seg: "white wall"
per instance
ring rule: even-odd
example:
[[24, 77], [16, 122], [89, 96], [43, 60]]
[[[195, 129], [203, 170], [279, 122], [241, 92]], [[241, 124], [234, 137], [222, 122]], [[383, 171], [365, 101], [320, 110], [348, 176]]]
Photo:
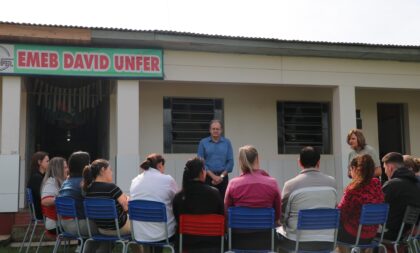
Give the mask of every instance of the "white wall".
[[[140, 155], [143, 160], [148, 153], [163, 153], [163, 97], [167, 96], [174, 97], [186, 97], [219, 98], [224, 100], [224, 112], [225, 134], [232, 142], [235, 155], [235, 169], [233, 175], [238, 175], [237, 162], [237, 152], [239, 147], [248, 144], [254, 145], [260, 153], [262, 167], [269, 171], [271, 175], [277, 178], [281, 187], [286, 180], [296, 175], [299, 170], [297, 164], [298, 155], [277, 155], [277, 121], [276, 102], [281, 100], [286, 101], [309, 101], [332, 102], [332, 88], [299, 88], [268, 86], [216, 84], [189, 84], [165, 82], [161, 81], [149, 82], [142, 81], [140, 85]], [[186, 160], [194, 156], [196, 154], [164, 154], [168, 161], [166, 168], [168, 173], [174, 176], [180, 185], [182, 179], [182, 173]], [[335, 177], [334, 160], [333, 155], [324, 155], [322, 159], [322, 170]]]
[[178, 81], [216, 82], [270, 84], [305, 85], [337, 85], [348, 84], [360, 87], [379, 87], [420, 88], [420, 63], [389, 61], [343, 59], [308, 57], [291, 57], [256, 55], [212, 53], [200, 52], [176, 51], [165, 50], [164, 57], [165, 80]]

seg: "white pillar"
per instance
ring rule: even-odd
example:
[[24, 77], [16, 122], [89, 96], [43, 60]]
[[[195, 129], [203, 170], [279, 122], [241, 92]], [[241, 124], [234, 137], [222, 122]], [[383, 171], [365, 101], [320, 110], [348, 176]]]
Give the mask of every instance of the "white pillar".
[[0, 148], [1, 152], [0, 159], [0, 200], [1, 198], [0, 212], [18, 212], [19, 174], [19, 145], [20, 123], [21, 101], [21, 93], [22, 79], [19, 77], [2, 76], [2, 93], [1, 132], [1, 144]]
[[333, 95], [333, 144], [333, 149], [335, 161], [336, 174], [336, 178], [338, 186], [338, 192], [341, 193], [344, 188], [350, 181], [347, 175], [348, 157], [349, 152], [351, 151], [347, 143], [347, 134], [349, 130], [356, 127], [356, 116], [355, 93], [355, 87], [350, 85], [347, 86], [343, 85], [334, 88]]
[[124, 192], [128, 192], [132, 180], [139, 172], [139, 164], [140, 160], [139, 155], [139, 80], [117, 80], [116, 101], [116, 116], [117, 142], [116, 173], [116, 183]]

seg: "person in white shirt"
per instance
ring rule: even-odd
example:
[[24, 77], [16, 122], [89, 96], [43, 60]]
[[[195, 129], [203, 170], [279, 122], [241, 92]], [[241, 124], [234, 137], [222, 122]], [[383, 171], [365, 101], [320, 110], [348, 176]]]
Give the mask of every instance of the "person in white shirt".
[[[130, 200], [150, 200], [164, 203], [166, 207], [168, 232], [168, 237], [172, 237], [175, 233], [176, 221], [174, 217], [172, 206], [172, 201], [175, 195], [178, 191], [178, 187], [174, 179], [169, 175], [164, 175], [165, 168], [164, 166], [165, 162], [164, 158], [158, 154], [150, 154], [144, 162], [140, 166], [144, 171], [132, 180], [132, 183], [130, 189]], [[164, 225], [160, 223], [133, 221], [133, 228], [135, 239], [139, 241], [150, 242], [154, 242], [161, 241], [166, 239]]]

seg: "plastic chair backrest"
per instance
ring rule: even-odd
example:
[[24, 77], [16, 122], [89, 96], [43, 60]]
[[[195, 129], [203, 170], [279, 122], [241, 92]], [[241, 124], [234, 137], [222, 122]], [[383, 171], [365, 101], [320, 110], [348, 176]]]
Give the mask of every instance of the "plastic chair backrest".
[[77, 218], [77, 214], [75, 200], [71, 198], [67, 197], [57, 197], [55, 200], [56, 211], [57, 211], [58, 216], [65, 217], [73, 218]]
[[[121, 240], [122, 239], [118, 222], [118, 215], [116, 207], [116, 201], [113, 199], [91, 198], [86, 198], [83, 202], [85, 214], [87, 222], [88, 232], [90, 237], [96, 239], [92, 233], [92, 229], [91, 229], [89, 220], [105, 219], [110, 220], [114, 220], [114, 225], [117, 235], [116, 237]], [[109, 240], [115, 240], [111, 238], [113, 236], [110, 236]]]
[[415, 229], [420, 213], [420, 209], [419, 207], [407, 206], [405, 211], [401, 226], [399, 232], [399, 233], [395, 242], [399, 242], [403, 237], [404, 229], [405, 225], [411, 225], [410, 231], [407, 239], [410, 239]]
[[223, 215], [212, 214], [202, 215], [192, 215], [184, 214], [180, 216], [179, 233], [182, 234], [194, 235], [207, 236], [224, 236], [225, 232], [225, 219]]
[[166, 205], [163, 203], [155, 201], [143, 200], [131, 200], [128, 204], [128, 208], [130, 220], [136, 221], [153, 222], [167, 222]]
[[185, 214], [180, 215], [179, 230], [179, 252], [183, 252], [183, 234], [201, 236], [221, 236], [220, 248], [220, 252], [223, 252], [224, 245], [225, 225], [225, 219], [224, 215], [210, 214], [201, 215]]
[[86, 217], [90, 219], [118, 219], [118, 215], [116, 210], [115, 201], [114, 199], [110, 199], [90, 198], [86, 198], [84, 201], [84, 205], [85, 213]]
[[[166, 238], [165, 240], [167, 245], [169, 245], [168, 231], [167, 220], [166, 208], [165, 204], [160, 202], [147, 200], [132, 200], [128, 202], [128, 211], [130, 219], [131, 225], [131, 230], [132, 238], [134, 239], [136, 238], [134, 232], [135, 226], [133, 225], [133, 221], [151, 222], [155, 222], [164, 223], [165, 234]], [[139, 243], [145, 243], [139, 241], [135, 240]]]
[[[389, 210], [389, 204], [385, 203], [379, 204], [364, 204], [362, 207], [359, 222], [358, 230], [355, 243], [354, 245], [358, 247], [359, 243], [363, 225], [382, 225], [381, 234], [379, 241], [375, 241], [371, 243], [372, 247], [375, 245], [380, 245], [382, 242], [388, 216]], [[367, 244], [365, 247], [369, 247]]]
[[340, 213], [338, 209], [328, 208], [321, 209], [312, 209], [300, 210], [298, 214], [298, 219], [297, 230], [314, 230], [333, 229], [338, 228], [339, 222], [339, 213]]
[[299, 250], [299, 239], [301, 230], [315, 230], [334, 229], [334, 243], [332, 249], [335, 249], [337, 240], [337, 233], [339, 225], [340, 215], [340, 210], [335, 208], [321, 208], [319, 209], [310, 209], [300, 210], [298, 213], [297, 234], [297, 238], [295, 247], [295, 251], [298, 252]]
[[229, 251], [233, 250], [232, 249], [232, 229], [251, 230], [266, 230], [271, 229], [271, 251], [274, 251], [274, 240], [275, 218], [275, 212], [273, 208], [260, 208], [238, 207], [230, 207], [228, 210], [228, 217], [229, 239], [228, 237]]
[[359, 224], [364, 225], [376, 225], [385, 224], [387, 220], [389, 209], [389, 204], [383, 203], [381, 204], [364, 204], [362, 207]]
[[74, 199], [69, 197], [56, 197], [55, 201], [55, 205], [57, 214], [57, 224], [60, 232], [61, 231], [65, 231], [63, 227], [62, 222], [63, 218], [73, 218], [76, 225], [77, 230], [77, 234], [73, 235], [82, 238], [81, 234], [78, 220], [76, 207], [76, 203]]
[[228, 224], [229, 228], [240, 229], [271, 229], [275, 228], [274, 222], [275, 216], [275, 212], [273, 208], [259, 208], [237, 207], [230, 207], [228, 210]]

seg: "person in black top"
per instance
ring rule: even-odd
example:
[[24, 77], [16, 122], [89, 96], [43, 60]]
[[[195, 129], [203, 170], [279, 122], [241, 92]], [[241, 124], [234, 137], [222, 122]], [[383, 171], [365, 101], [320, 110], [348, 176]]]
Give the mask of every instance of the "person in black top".
[[[181, 214], [217, 214], [224, 215], [224, 208], [223, 201], [219, 192], [216, 188], [205, 184], [206, 174], [204, 161], [197, 157], [186, 162], [183, 175], [183, 187], [181, 191], [175, 195], [173, 202], [173, 210], [176, 221], [179, 223], [179, 218]], [[189, 250], [187, 252], [216, 252], [220, 247], [220, 237], [209, 237], [185, 236], [183, 242], [184, 248]]]
[[49, 158], [48, 153], [41, 151], [37, 151], [39, 152], [34, 153], [31, 159], [31, 175], [26, 188], [30, 188], [32, 191], [33, 200], [34, 204], [35, 212], [37, 219], [42, 220], [43, 218], [42, 210], [41, 205], [41, 186], [43, 179], [48, 167], [49, 162]]
[[[399, 153], [395, 152], [390, 152], [383, 157], [382, 160], [385, 170], [385, 172], [388, 177], [388, 181], [383, 185], [382, 190], [385, 196], [385, 203], [388, 203], [390, 208], [386, 225], [386, 231], [384, 235], [384, 239], [395, 240], [397, 236], [402, 223], [402, 221], [407, 206], [420, 207], [420, 189], [417, 185], [417, 179], [414, 172], [404, 166], [403, 156]], [[404, 228], [407, 230], [408, 226]]]
[[[116, 204], [118, 219], [118, 224], [121, 236], [122, 235], [130, 234], [131, 232], [127, 214], [128, 206], [128, 197], [123, 193], [119, 187], [112, 182], [112, 170], [109, 164], [109, 162], [103, 159], [99, 159], [92, 162], [92, 164], [85, 167], [83, 171], [83, 179], [82, 186], [83, 190], [86, 194], [86, 198], [99, 198], [114, 199]], [[106, 235], [116, 236], [117, 234], [114, 220], [110, 219], [95, 220], [95, 222], [98, 227], [99, 233]]]

